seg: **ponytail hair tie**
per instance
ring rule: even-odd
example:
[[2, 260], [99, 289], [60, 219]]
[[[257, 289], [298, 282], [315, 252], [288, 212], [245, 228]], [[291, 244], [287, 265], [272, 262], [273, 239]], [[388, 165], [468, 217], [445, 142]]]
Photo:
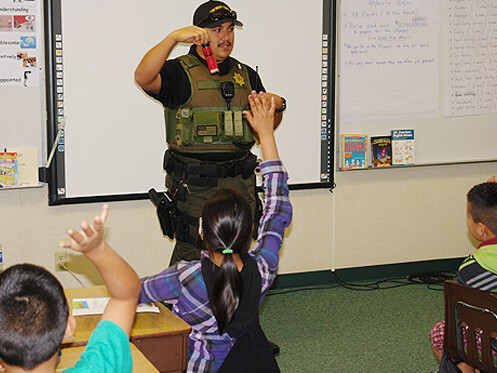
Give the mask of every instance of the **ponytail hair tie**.
[[224, 249], [222, 252], [222, 254], [233, 254], [233, 250], [228, 248], [229, 249]]

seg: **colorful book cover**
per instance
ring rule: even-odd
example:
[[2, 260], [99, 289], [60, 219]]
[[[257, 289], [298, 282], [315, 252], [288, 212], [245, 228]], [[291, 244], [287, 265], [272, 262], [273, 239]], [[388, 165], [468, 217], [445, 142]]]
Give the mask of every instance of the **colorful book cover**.
[[395, 166], [410, 165], [414, 165], [414, 129], [406, 129], [402, 130], [391, 130], [392, 152], [392, 164]]
[[368, 137], [366, 135], [356, 134], [345, 134], [341, 135], [342, 151], [341, 165], [341, 169], [345, 170], [367, 168], [368, 141]]
[[17, 153], [15, 152], [0, 152], [0, 186], [5, 187], [11, 187], [17, 185], [18, 176]]
[[371, 155], [372, 167], [376, 168], [379, 167], [388, 167], [392, 165], [392, 157], [391, 136], [372, 136], [371, 139]]

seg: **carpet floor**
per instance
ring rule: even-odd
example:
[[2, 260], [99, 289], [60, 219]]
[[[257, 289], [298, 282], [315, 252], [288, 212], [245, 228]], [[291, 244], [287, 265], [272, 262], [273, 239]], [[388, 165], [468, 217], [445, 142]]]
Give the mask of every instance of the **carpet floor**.
[[427, 285], [413, 285], [384, 290], [364, 291], [350, 290], [336, 285], [327, 289], [294, 291], [296, 289], [287, 289], [272, 291], [261, 307], [261, 323], [270, 341], [278, 344], [281, 350], [277, 360], [282, 372], [296, 373], [301, 372], [433, 372], [437, 370], [437, 364], [433, 355], [428, 334], [433, 324], [444, 319], [443, 292], [428, 289]]

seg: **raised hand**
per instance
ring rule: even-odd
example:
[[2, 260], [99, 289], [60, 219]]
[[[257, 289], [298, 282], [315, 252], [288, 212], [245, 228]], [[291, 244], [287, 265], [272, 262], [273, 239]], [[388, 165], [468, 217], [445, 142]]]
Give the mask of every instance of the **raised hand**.
[[108, 205], [105, 203], [100, 214], [95, 217], [91, 226], [85, 221], [82, 222], [80, 231], [69, 229], [67, 232], [69, 239], [61, 244], [62, 247], [69, 248], [87, 254], [92, 251], [103, 243], [104, 224], [108, 215]]
[[171, 33], [171, 37], [172, 36], [176, 42], [180, 42], [193, 43], [199, 46], [202, 44], [208, 43], [210, 40], [210, 36], [207, 30], [203, 28], [196, 26], [189, 26], [182, 28], [178, 29]]
[[245, 111], [243, 112], [247, 120], [258, 136], [261, 144], [261, 148], [264, 160], [277, 159], [279, 157], [273, 131], [274, 127], [275, 101], [272, 96], [270, 100], [262, 91], [258, 95], [254, 90], [250, 96], [249, 94], [249, 102], [251, 107], [251, 111]]
[[274, 97], [268, 98], [269, 97], [262, 92], [257, 94], [254, 90], [249, 97], [249, 103], [252, 111], [245, 111], [243, 112], [250, 125], [259, 136], [259, 138], [273, 133], [274, 125], [275, 102]]

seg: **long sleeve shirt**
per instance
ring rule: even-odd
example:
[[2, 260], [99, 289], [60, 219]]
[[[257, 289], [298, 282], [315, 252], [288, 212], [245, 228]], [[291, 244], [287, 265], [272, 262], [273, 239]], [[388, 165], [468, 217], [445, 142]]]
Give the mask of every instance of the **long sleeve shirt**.
[[458, 278], [459, 282], [467, 286], [477, 288], [486, 291], [497, 292], [497, 236], [480, 244], [475, 252], [467, 257], [461, 265], [458, 271]]
[[[236, 340], [226, 333], [219, 335], [216, 320], [210, 307], [206, 288], [201, 269], [201, 260], [189, 262], [179, 262], [156, 275], [142, 279], [142, 289], [139, 302], [162, 301], [173, 304], [173, 311], [192, 327], [192, 331], [189, 337], [188, 372], [214, 372], [218, 370]], [[280, 159], [261, 162], [260, 167], [265, 195], [265, 201], [262, 219], [259, 226], [257, 243], [256, 248], [248, 253], [256, 260], [261, 279], [261, 302], [275, 279], [277, 272], [279, 260], [279, 250], [282, 244], [285, 229], [291, 222], [292, 212], [287, 183], [288, 176]], [[202, 256], [209, 258], [208, 252], [204, 251]]]

